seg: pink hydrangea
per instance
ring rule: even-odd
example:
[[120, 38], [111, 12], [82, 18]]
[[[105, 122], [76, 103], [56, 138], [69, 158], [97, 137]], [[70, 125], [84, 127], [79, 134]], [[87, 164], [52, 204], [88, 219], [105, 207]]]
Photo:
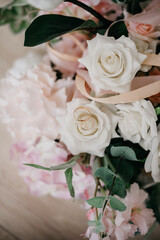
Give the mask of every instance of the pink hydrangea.
[[[19, 172], [29, 186], [31, 193], [38, 195], [44, 195], [49, 194], [55, 197], [60, 198], [70, 198], [70, 196], [66, 182], [65, 177], [64, 170], [52, 171], [43, 170], [24, 165], [24, 163], [37, 164], [45, 167], [49, 167], [65, 163], [71, 158], [71, 155], [65, 147], [61, 144], [47, 138], [43, 137], [36, 140], [35, 144], [25, 144], [21, 142], [13, 144], [11, 151], [11, 156], [12, 160], [16, 162], [19, 166]], [[73, 185], [75, 189], [76, 198], [89, 199], [93, 193], [95, 186], [95, 182], [93, 177], [91, 173], [91, 167], [85, 168], [81, 166], [83, 165], [77, 164], [73, 169]]]
[[56, 81], [56, 74], [49, 65], [42, 63], [35, 66], [31, 69], [26, 72], [26, 74], [18, 78], [12, 74], [8, 74], [1, 82], [0, 97], [0, 113], [2, 121], [6, 124], [12, 136], [15, 140], [13, 141], [34, 142], [38, 137], [45, 136], [54, 139], [58, 138], [61, 127], [60, 120], [66, 113], [66, 103], [71, 100], [74, 90], [74, 82], [71, 78], [63, 79]]

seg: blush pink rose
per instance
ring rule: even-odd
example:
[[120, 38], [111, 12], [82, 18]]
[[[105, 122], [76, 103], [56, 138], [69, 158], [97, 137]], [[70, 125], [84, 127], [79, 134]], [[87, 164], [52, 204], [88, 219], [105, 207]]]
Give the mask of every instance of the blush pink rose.
[[9, 74], [3, 79], [1, 83], [0, 96], [0, 113], [2, 121], [6, 124], [11, 134], [15, 141], [34, 142], [38, 137], [45, 136], [54, 139], [58, 138], [61, 126], [59, 120], [59, 119], [65, 115], [66, 111], [66, 103], [71, 100], [74, 90], [74, 82], [71, 78], [63, 79], [56, 81], [56, 73], [51, 69], [50, 65], [44, 64], [40, 64], [35, 66], [25, 74], [25, 75], [17, 79], [14, 75]]
[[[61, 198], [70, 198], [70, 196], [66, 182], [64, 170], [50, 171], [43, 170], [24, 165], [24, 163], [37, 164], [45, 167], [49, 167], [65, 163], [71, 158], [71, 155], [65, 147], [61, 143], [57, 143], [54, 141], [44, 137], [35, 140], [37, 141], [33, 144], [26, 144], [21, 142], [13, 144], [11, 151], [11, 157], [19, 166], [19, 172], [20, 174], [28, 185], [31, 193], [38, 195], [44, 195], [49, 194], [54, 197]], [[89, 199], [94, 192], [90, 190], [95, 188], [95, 182], [90, 167], [84, 168], [78, 163], [73, 169], [73, 185], [75, 189], [76, 198]]]

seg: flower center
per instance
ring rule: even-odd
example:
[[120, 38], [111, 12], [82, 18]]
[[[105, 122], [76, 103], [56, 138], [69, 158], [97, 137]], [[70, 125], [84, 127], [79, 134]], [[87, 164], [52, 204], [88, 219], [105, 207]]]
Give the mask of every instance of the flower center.
[[75, 123], [77, 131], [80, 135], [86, 136], [90, 136], [94, 134], [98, 131], [98, 120], [96, 116], [91, 111], [91, 109], [81, 106], [83, 107], [79, 107], [74, 110], [74, 115]]

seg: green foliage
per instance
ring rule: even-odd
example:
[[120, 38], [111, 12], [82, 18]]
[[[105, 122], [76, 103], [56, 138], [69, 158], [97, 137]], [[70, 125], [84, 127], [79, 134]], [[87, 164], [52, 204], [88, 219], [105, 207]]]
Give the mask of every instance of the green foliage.
[[63, 170], [69, 168], [71, 168], [76, 165], [76, 161], [79, 159], [79, 155], [76, 155], [67, 162], [56, 166], [52, 166], [49, 168], [44, 167], [40, 165], [34, 164], [25, 164], [23, 165], [30, 166], [36, 168], [50, 171], [55, 170]]
[[113, 196], [108, 196], [109, 202], [111, 207], [115, 210], [121, 211], [125, 211], [126, 209], [126, 207], [124, 203], [118, 199]]
[[17, 33], [27, 28], [33, 18], [36, 16], [37, 12], [35, 12], [35, 8], [34, 8], [31, 6], [26, 4], [26, 1], [20, 1], [16, 0], [2, 8], [0, 8], [0, 25], [9, 24], [9, 25], [11, 29], [14, 33]]
[[107, 147], [106, 152], [107, 152], [109, 157], [111, 156], [110, 151], [110, 150], [112, 146], [116, 147], [119, 146], [123, 146], [131, 148], [135, 153], [137, 160], [140, 161], [144, 162], [149, 153], [150, 152], [145, 150], [138, 144], [136, 144], [129, 141], [124, 141], [123, 138], [113, 138], [111, 141], [110, 145]]
[[27, 46], [35, 46], [40, 44], [51, 40], [69, 32], [80, 30], [95, 29], [97, 25], [94, 21], [90, 20], [86, 21], [78, 18], [54, 14], [49, 14], [47, 15], [43, 15], [36, 18], [31, 24], [26, 31], [25, 36], [25, 40], [24, 45]]
[[118, 157], [129, 160], [134, 161], [138, 161], [135, 153], [132, 148], [125, 146], [112, 146], [110, 149], [110, 154], [114, 157]]
[[126, 0], [127, 10], [128, 12], [134, 15], [134, 14], [138, 14], [138, 13], [142, 12], [142, 10], [140, 6], [140, 0]]
[[106, 186], [110, 191], [112, 195], [116, 195], [122, 198], [124, 198], [126, 195], [126, 189], [124, 181], [118, 176], [109, 169], [104, 167], [100, 167], [102, 168], [97, 169], [95, 173], [95, 176], [99, 178], [104, 182]]
[[108, 36], [112, 36], [116, 39], [120, 38], [122, 35], [126, 36], [127, 38], [128, 34], [128, 31], [124, 22], [125, 21], [119, 21], [114, 23], [113, 24], [109, 29], [108, 34]]
[[74, 199], [75, 195], [75, 192], [73, 187], [72, 182], [73, 175], [72, 168], [69, 168], [65, 170], [65, 174], [66, 180], [68, 187], [71, 197], [73, 197]]
[[155, 109], [157, 116], [160, 115], [160, 106], [159, 106], [156, 108]]
[[87, 202], [88, 204], [94, 207], [98, 208], [102, 208], [103, 206], [103, 202], [104, 204], [105, 197], [93, 197], [95, 198], [88, 199]]

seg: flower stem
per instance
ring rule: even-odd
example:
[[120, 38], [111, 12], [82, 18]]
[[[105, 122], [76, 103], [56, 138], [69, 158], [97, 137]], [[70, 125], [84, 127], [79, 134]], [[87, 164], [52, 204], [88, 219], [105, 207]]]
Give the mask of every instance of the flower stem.
[[105, 24], [105, 27], [108, 27], [112, 22], [103, 17], [103, 16], [96, 11], [92, 8], [85, 4], [79, 1], [75, 0], [64, 0], [64, 2], [69, 2], [74, 4], [82, 8], [90, 13], [98, 19], [103, 23]]

